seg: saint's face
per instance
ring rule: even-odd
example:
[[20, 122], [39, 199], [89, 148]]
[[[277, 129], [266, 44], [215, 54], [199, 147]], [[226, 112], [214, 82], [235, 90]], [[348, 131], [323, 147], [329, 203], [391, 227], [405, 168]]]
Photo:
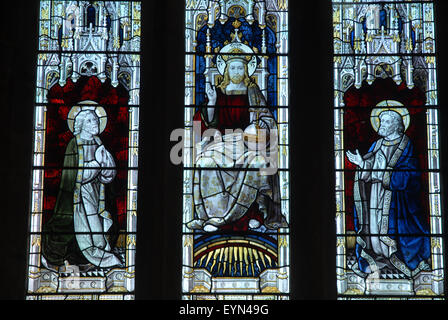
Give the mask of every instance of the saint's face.
[[83, 131], [91, 135], [97, 135], [99, 132], [99, 125], [97, 116], [92, 113], [88, 113], [86, 117], [83, 124], [82, 131]]
[[245, 72], [245, 67], [243, 62], [239, 61], [231, 61], [228, 66], [228, 70], [230, 79], [233, 83], [237, 84], [241, 82], [244, 78]]
[[397, 126], [396, 121], [391, 115], [387, 114], [386, 114], [380, 117], [380, 126], [378, 132], [378, 134], [384, 137], [386, 137], [396, 132], [397, 130]]

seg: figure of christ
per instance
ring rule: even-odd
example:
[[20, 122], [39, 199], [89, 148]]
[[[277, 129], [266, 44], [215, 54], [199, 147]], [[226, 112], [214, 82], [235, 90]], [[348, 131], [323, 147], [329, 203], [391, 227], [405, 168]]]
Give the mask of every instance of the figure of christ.
[[[195, 114], [194, 121], [200, 121], [202, 131], [209, 129], [216, 129], [215, 137], [205, 136], [198, 145], [199, 153], [196, 160], [196, 169], [194, 173], [194, 192], [195, 218], [186, 225], [191, 229], [211, 232], [219, 230], [230, 230], [239, 231], [264, 227], [268, 229], [276, 229], [287, 226], [285, 218], [281, 213], [280, 202], [279, 178], [277, 173], [270, 175], [261, 173], [257, 170], [248, 171], [243, 169], [263, 168], [267, 166], [267, 161], [263, 154], [255, 150], [249, 150], [245, 148], [243, 131], [254, 132], [255, 127], [264, 129], [268, 132], [272, 129], [276, 129], [276, 122], [266, 105], [266, 101], [258, 86], [248, 75], [247, 60], [238, 56], [228, 58], [221, 83], [215, 87], [207, 85], [207, 106]], [[240, 133], [225, 134], [229, 130], [240, 130]]]
[[99, 119], [94, 110], [83, 110], [78, 113], [74, 122], [73, 138], [68, 144], [66, 149], [59, 191], [53, 215], [43, 226], [43, 243], [42, 247], [44, 262], [47, 266], [61, 266], [76, 265], [82, 269], [88, 270], [94, 267], [108, 268], [123, 266], [122, 258], [113, 249], [108, 240], [107, 234], [113, 223], [111, 215], [105, 208], [105, 184], [111, 183], [116, 174], [114, 158], [106, 149], [98, 136], [99, 132]]
[[396, 111], [386, 109], [379, 114], [379, 123], [378, 134], [382, 137], [373, 143], [366, 155], [362, 156], [357, 149], [354, 153], [347, 151], [348, 160], [357, 166], [354, 185], [354, 206], [356, 239], [356, 252], [357, 262], [352, 268], [359, 276], [379, 277], [383, 268], [391, 270], [397, 269], [409, 277], [413, 276], [423, 270], [430, 270], [428, 262], [430, 255], [429, 230], [420, 201], [421, 186], [420, 173], [412, 142], [404, 133], [405, 129], [402, 115]]

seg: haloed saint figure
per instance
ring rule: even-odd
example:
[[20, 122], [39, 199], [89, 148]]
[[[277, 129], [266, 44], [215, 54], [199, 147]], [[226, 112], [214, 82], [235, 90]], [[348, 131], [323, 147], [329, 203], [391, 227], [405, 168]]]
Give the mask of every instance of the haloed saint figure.
[[354, 206], [356, 238], [356, 252], [357, 262], [352, 269], [361, 276], [379, 277], [383, 269], [397, 269], [410, 278], [423, 270], [431, 270], [428, 261], [430, 256], [429, 229], [420, 201], [422, 189], [420, 171], [412, 142], [405, 133], [410, 121], [410, 116], [407, 109], [400, 102], [388, 100], [380, 103], [372, 110], [371, 121], [380, 138], [372, 144], [367, 154], [361, 155], [357, 149], [354, 154], [348, 150], [347, 155], [350, 162], [357, 166], [354, 185]]
[[[196, 160], [196, 169], [194, 173], [194, 192], [195, 218], [187, 223], [189, 229], [211, 232], [222, 230], [244, 231], [249, 230], [265, 231], [269, 229], [274, 230], [288, 226], [280, 207], [279, 177], [277, 173], [271, 174], [263, 174], [254, 169], [269, 167], [269, 161], [263, 151], [252, 147], [251, 140], [256, 141], [258, 132], [262, 129], [269, 135], [271, 131], [277, 129], [276, 121], [266, 104], [266, 99], [252, 76], [257, 66], [257, 60], [251, 48], [239, 41], [236, 30], [233, 41], [222, 48], [217, 58], [217, 68], [222, 76], [221, 80], [215, 87], [207, 83], [207, 106], [202, 107], [195, 115], [194, 120], [201, 122], [202, 131], [209, 128], [216, 133], [212, 138], [206, 134], [198, 144], [199, 153]], [[269, 146], [276, 158], [278, 154], [275, 141], [270, 141], [275, 147]]]
[[71, 264], [88, 269], [94, 267], [105, 268], [123, 266], [123, 259], [109, 242], [107, 234], [113, 223], [111, 215], [105, 208], [105, 184], [111, 183], [115, 177], [116, 173], [114, 160], [111, 154], [102, 143], [98, 135], [103, 131], [106, 125], [107, 119], [105, 110], [92, 101], [84, 101], [71, 109], [68, 118], [68, 125], [74, 136], [67, 145], [64, 158], [64, 162], [59, 191], [53, 215], [43, 227], [42, 249], [45, 263], [49, 266], [58, 266]]

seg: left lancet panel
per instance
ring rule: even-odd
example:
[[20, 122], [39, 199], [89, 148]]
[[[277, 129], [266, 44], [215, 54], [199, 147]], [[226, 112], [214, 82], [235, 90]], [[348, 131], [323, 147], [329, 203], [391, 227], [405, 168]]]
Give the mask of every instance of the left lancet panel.
[[137, 203], [139, 115], [141, 4], [139, 1], [40, 1], [39, 38], [34, 115], [34, 136], [30, 200], [27, 299], [80, 299], [87, 300], [134, 299]]

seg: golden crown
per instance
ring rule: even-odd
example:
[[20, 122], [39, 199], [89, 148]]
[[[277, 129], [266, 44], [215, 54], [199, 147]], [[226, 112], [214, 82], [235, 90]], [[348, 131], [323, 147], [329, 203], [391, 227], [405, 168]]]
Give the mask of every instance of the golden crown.
[[222, 55], [223, 60], [226, 62], [227, 62], [230, 60], [238, 59], [240, 60], [244, 60], [245, 62], [249, 62], [252, 58], [252, 56], [248, 55], [239, 55], [237, 54], [242, 54], [246, 53], [242, 50], [238, 48], [235, 48], [231, 50], [227, 53], [231, 53], [233, 55]]

